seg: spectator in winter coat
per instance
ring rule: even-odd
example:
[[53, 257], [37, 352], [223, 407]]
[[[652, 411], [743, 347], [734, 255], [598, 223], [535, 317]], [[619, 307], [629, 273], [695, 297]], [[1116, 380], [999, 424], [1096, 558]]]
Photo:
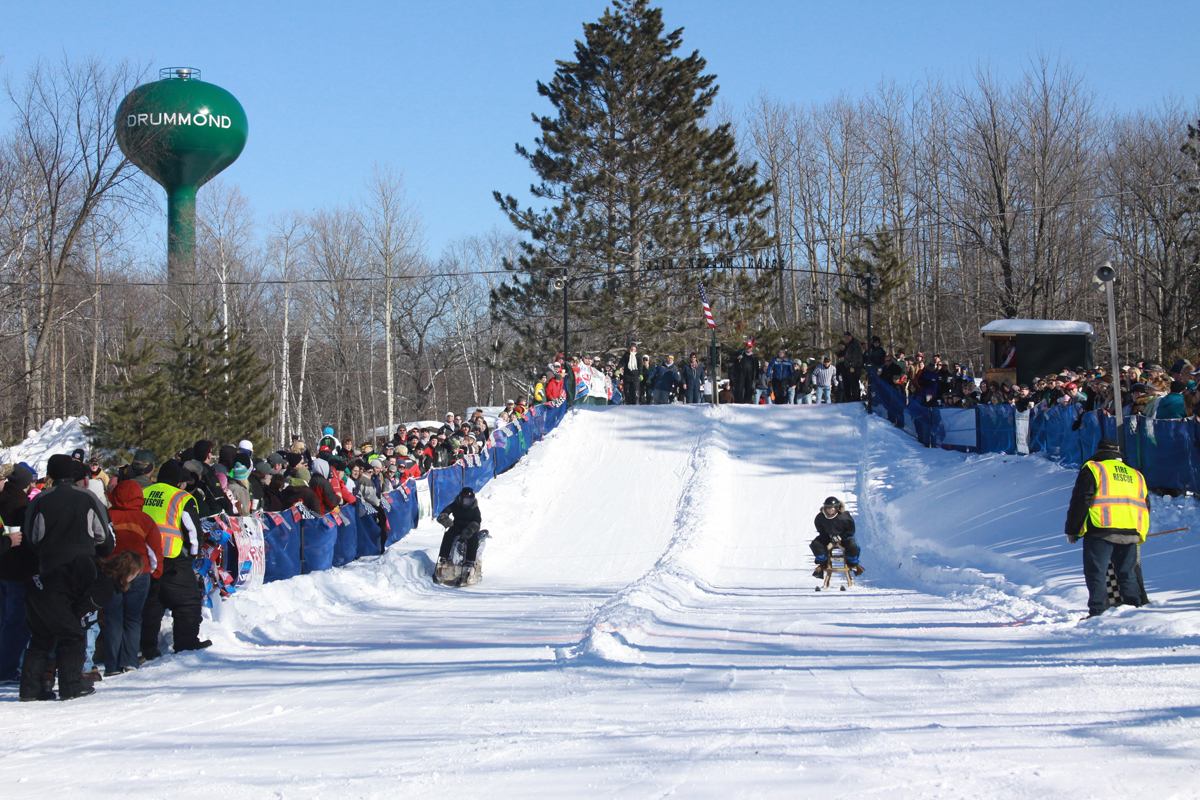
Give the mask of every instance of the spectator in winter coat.
[[691, 404], [695, 404], [701, 402], [701, 387], [707, 376], [704, 366], [700, 363], [697, 354], [692, 353], [687, 364], [682, 365], [681, 378], [685, 402]]
[[802, 360], [796, 364], [796, 371], [793, 377], [794, 402], [798, 404], [810, 404], [814, 402], [816, 396], [813, 386], [813, 377], [809, 370], [807, 362]]
[[734, 402], [747, 404], [755, 402], [754, 384], [760, 372], [759, 360], [754, 353], [754, 344], [752, 339], [746, 343], [745, 347], [734, 359], [730, 367], [730, 377], [731, 387], [734, 397]]
[[888, 386], [904, 392], [903, 383], [903, 378], [905, 374], [905, 370], [897, 363], [891, 354], [885, 354], [883, 364], [879, 374], [882, 381]]
[[821, 365], [814, 370], [812, 382], [815, 390], [815, 404], [831, 403], [831, 392], [836, 374], [836, 368], [832, 366], [830, 356], [825, 356]]
[[142, 562], [137, 554], [127, 551], [107, 561], [93, 555], [79, 555], [53, 569], [42, 572], [32, 580], [24, 603], [32, 637], [24, 657], [19, 694], [20, 701], [54, 700], [53, 687], [43, 680], [51, 651], [57, 648], [57, 669], [60, 698], [66, 700], [93, 694], [95, 690], [91, 683], [82, 681], [82, 672], [85, 658], [86, 630], [81, 620], [106, 605], [115, 593], [125, 591], [132, 580], [142, 572]]
[[312, 475], [307, 468], [297, 467], [291, 477], [277, 476], [272, 480], [278, 487], [281, 501], [286, 509], [299, 503], [303, 504], [315, 517], [323, 514], [320, 500], [315, 491], [308, 485]]
[[617, 373], [620, 379], [623, 403], [629, 405], [637, 405], [639, 399], [641, 379], [641, 364], [639, 359], [637, 346], [630, 344], [627, 353], [623, 354], [617, 365]]
[[844, 362], [845, 374], [844, 401], [857, 401], [861, 399], [861, 383], [864, 360], [861, 343], [847, 330], [844, 335], [845, 351]]
[[321, 514], [333, 512], [340, 507], [340, 500], [329, 479], [329, 463], [323, 459], [318, 458], [313, 460], [313, 467], [309, 484], [315, 491], [321, 503], [322, 509]]
[[878, 370], [884, 366], [886, 352], [881, 344], [881, 340], [879, 336], [872, 336], [869, 349], [866, 354], [865, 361], [867, 366], [872, 368]]
[[649, 355], [642, 354], [639, 371], [638, 404], [649, 405], [653, 403], [653, 387], [651, 383], [651, 379], [653, 372]]
[[1186, 414], [1183, 393], [1186, 389], [1186, 384], [1177, 380], [1173, 380], [1170, 385], [1170, 392], [1159, 399], [1154, 412], [1154, 417], [1159, 420], [1173, 420], [1185, 418]]
[[24, 603], [27, 582], [38, 570], [37, 553], [23, 536], [21, 529], [29, 502], [28, 491], [33, 482], [33, 473], [24, 465], [18, 464], [12, 467], [0, 492], [0, 514], [5, 530], [11, 532], [0, 537], [0, 645], [0, 682], [19, 680], [20, 662], [29, 638], [29, 631], [26, 621]]
[[253, 512], [248, 482], [250, 470], [245, 464], [236, 463], [230, 473], [229, 477], [228, 490], [235, 502], [235, 513], [239, 516], [248, 516]]
[[80, 555], [98, 555], [105, 557], [112, 553], [114, 538], [106, 509], [86, 487], [87, 469], [67, 455], [57, 454], [50, 457], [47, 468], [48, 476], [55, 482], [53, 487], [38, 494], [29, 505], [22, 531], [38, 555], [40, 572], [48, 572]]
[[794, 363], [788, 358], [785, 350], [780, 349], [776, 358], [771, 361], [768, 370], [771, 382], [771, 390], [776, 404], [792, 403], [795, 391], [794, 381], [795, 369]]
[[151, 451], [143, 449], [136, 452], [129, 468], [129, 475], [131, 479], [137, 481], [144, 488], [154, 483], [153, 474], [155, 466], [155, 456]]
[[119, 482], [113, 493], [110, 514], [116, 541], [113, 558], [124, 552], [132, 552], [143, 562], [140, 574], [130, 582], [125, 592], [116, 594], [104, 607], [104, 647], [105, 677], [114, 675], [137, 668], [143, 609], [148, 595], [152, 578], [160, 578], [164, 567], [162, 538], [155, 521], [143, 511], [144, 499], [143, 489], [134, 481]]
[[655, 369], [651, 377], [651, 381], [653, 385], [653, 401], [655, 405], [672, 403], [676, 388], [680, 385], [681, 379], [678, 369], [675, 365], [674, 356], [669, 354], [664, 362]]
[[754, 382], [754, 404], [758, 404], [761, 402], [768, 402], [771, 390], [771, 384], [768, 372], [768, 363], [761, 364], [760, 371]]
[[828, 564], [828, 547], [831, 542], [839, 540], [844, 550], [846, 562], [857, 576], [866, 571], [859, 565], [860, 549], [855, 538], [855, 522], [842, 503], [835, 497], [827, 497], [814, 522], [818, 534], [809, 545], [817, 564], [813, 576], [819, 578], [823, 577], [823, 573]]

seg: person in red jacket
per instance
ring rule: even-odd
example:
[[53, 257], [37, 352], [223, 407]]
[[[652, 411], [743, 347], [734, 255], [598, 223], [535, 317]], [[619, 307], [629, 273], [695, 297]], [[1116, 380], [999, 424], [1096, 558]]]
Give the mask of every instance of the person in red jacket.
[[150, 590], [152, 580], [161, 577], [164, 566], [162, 537], [154, 520], [143, 511], [144, 493], [141, 485], [131, 480], [119, 482], [111, 494], [109, 514], [115, 535], [114, 556], [127, 550], [138, 555], [142, 563], [142, 572], [131, 581], [128, 589], [123, 593], [116, 593], [104, 607], [104, 656], [106, 677], [137, 669], [143, 608]]
[[343, 459], [335, 457], [327, 460], [330, 466], [330, 482], [336, 494], [343, 504], [354, 505], [357, 499], [353, 492], [346, 486], [345, 481], [347, 469], [347, 464]]

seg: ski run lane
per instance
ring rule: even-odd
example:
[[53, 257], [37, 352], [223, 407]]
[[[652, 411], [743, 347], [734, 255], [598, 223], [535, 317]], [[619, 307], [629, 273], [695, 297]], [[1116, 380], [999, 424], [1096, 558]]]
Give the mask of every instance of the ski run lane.
[[[427, 522], [382, 557], [268, 586], [225, 603], [204, 630], [216, 643], [204, 653], [173, 656], [102, 684], [93, 698], [65, 703], [0, 703], [0, 782], [4, 797], [488, 797], [843, 797], [1200, 797], [1200, 682], [1196, 642], [1100, 636], [1077, 627], [1075, 616], [1015, 593], [953, 591], [908, 570], [904, 540], [888, 526], [883, 489], [918, 479], [901, 473], [921, 448], [854, 407], [671, 407], [579, 409], [515, 468], [479, 492], [484, 524], [491, 532], [481, 585], [462, 589], [437, 587], [429, 579], [442, 529]], [[815, 592], [809, 543], [820, 503], [828, 494], [842, 498], [858, 523], [866, 573], [850, 592]], [[965, 498], [949, 495], [923, 513], [952, 514]]]

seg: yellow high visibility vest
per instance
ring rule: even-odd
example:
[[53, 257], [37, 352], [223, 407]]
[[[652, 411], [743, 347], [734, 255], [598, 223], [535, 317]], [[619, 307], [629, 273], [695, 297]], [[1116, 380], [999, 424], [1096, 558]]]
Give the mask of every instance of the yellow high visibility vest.
[[1144, 543], [1149, 527], [1149, 509], [1145, 479], [1138, 471], [1114, 459], [1100, 462], [1090, 461], [1085, 465], [1091, 470], [1098, 488], [1089, 512], [1088, 520], [1091, 528], [1111, 528], [1135, 530]]
[[173, 558], [179, 556], [183, 548], [183, 534], [181, 520], [188, 501], [195, 503], [194, 498], [188, 493], [168, 484], [156, 483], [144, 489], [144, 510], [155, 522], [162, 537], [164, 558]]

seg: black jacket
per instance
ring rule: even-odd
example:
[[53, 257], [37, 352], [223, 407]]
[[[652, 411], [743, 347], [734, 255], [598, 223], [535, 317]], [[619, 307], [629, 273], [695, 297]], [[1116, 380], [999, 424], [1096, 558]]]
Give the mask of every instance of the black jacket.
[[114, 533], [105, 507], [91, 491], [69, 483], [56, 485], [37, 495], [28, 506], [22, 531], [38, 555], [40, 573], [48, 572], [81, 556], [109, 556], [115, 547]]
[[93, 612], [98, 611], [112, 599], [117, 588], [113, 580], [99, 571], [100, 557], [81, 555], [53, 569], [38, 574], [27, 589], [26, 604], [41, 612], [41, 621], [53, 628], [61, 628], [63, 633], [77, 635], [84, 629], [80, 619]]
[[884, 349], [881, 345], [874, 345], [869, 348], [866, 357], [866, 362], [868, 366], [878, 368], [884, 365], [886, 353]]
[[862, 347], [858, 340], [852, 337], [850, 342], [846, 344], [845, 351], [845, 366], [847, 370], [851, 370], [856, 373], [861, 370], [863, 363], [863, 354]]
[[481, 514], [478, 501], [468, 508], [461, 504], [460, 499], [458, 497], [440, 513], [451, 515], [452, 524], [446, 533], [453, 535], [460, 533], [471, 523], [481, 526]]
[[[1121, 544], [1133, 543], [1141, 539], [1137, 531], [1132, 529], [1094, 527], [1090, 521], [1089, 514], [1092, 502], [1098, 490], [1093, 474], [1086, 464], [1079, 471], [1073, 490], [1066, 520], [1065, 531], [1066, 535], [1079, 535], [1086, 525], [1085, 535], [1094, 536]], [[1099, 450], [1088, 461], [1103, 461], [1121, 458], [1119, 451]], [[1150, 507], [1149, 493], [1146, 499], [1148, 512]]]
[[827, 518], [822, 511], [818, 513], [814, 522], [819, 537], [825, 539], [831, 539], [835, 536], [845, 539], [855, 536], [855, 523], [848, 511], [841, 511], [832, 518]]
[[[0, 580], [25, 581], [38, 571], [38, 555], [26, 538], [20, 545], [0, 554]], [[0, 516], [5, 526], [23, 526], [26, 511], [29, 501], [24, 489], [19, 489], [11, 479], [0, 494]], [[11, 541], [7, 537], [3, 537], [6, 544]]]

